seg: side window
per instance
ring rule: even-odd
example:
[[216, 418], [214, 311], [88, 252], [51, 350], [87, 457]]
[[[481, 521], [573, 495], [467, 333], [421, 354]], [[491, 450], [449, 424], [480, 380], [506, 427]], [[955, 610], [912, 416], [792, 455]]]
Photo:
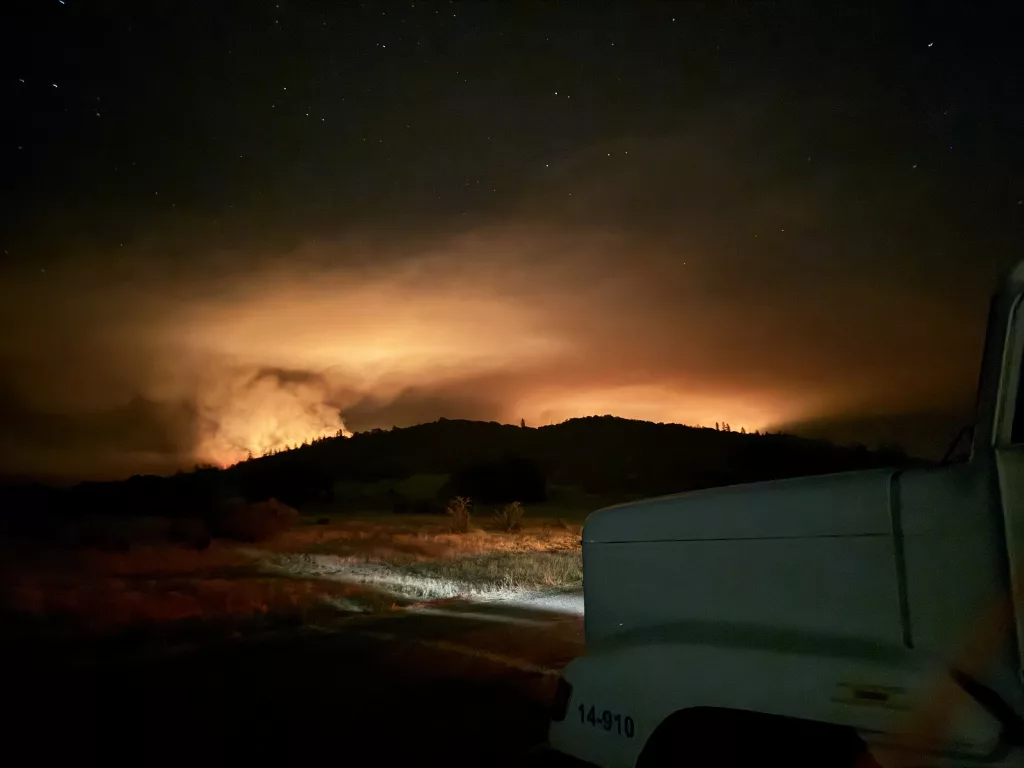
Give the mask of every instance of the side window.
[[1011, 444], [1017, 445], [1024, 443], [1024, 354], [1021, 354], [1017, 374], [1016, 389], [1015, 393], [1013, 417], [1010, 440]]

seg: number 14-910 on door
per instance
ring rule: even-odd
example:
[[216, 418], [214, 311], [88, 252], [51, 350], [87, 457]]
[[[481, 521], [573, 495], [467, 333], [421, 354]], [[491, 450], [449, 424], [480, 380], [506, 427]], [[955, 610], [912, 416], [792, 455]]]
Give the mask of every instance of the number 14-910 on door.
[[587, 723], [596, 728], [602, 728], [606, 731], [632, 738], [635, 732], [635, 724], [633, 718], [606, 710], [600, 712], [592, 705], [588, 708], [582, 702], [578, 707], [581, 723]]

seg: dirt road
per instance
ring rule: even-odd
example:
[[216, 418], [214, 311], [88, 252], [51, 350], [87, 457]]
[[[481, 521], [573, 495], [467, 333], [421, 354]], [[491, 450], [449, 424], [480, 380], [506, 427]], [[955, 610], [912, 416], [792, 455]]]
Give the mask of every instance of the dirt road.
[[9, 748], [40, 762], [55, 758], [104, 763], [234, 763], [245, 761], [296, 763], [316, 758], [338, 764], [517, 765], [526, 749], [545, 738], [547, 704], [559, 669], [582, 650], [582, 620], [578, 596], [519, 604], [437, 604], [419, 609], [346, 619], [323, 625], [140, 654], [130, 638], [92, 644], [69, 653], [22, 647], [5, 655], [6, 697], [17, 715], [7, 722]]

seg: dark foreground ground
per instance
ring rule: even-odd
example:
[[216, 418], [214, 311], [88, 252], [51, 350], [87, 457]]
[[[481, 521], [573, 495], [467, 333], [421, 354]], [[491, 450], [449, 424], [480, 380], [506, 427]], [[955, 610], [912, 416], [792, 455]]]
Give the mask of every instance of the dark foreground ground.
[[31, 764], [176, 764], [299, 763], [310, 759], [344, 765], [520, 765], [527, 750], [545, 738], [548, 703], [559, 669], [582, 650], [582, 617], [521, 608], [454, 604], [427, 610], [341, 620], [329, 626], [238, 632], [141, 633], [96, 639], [56, 638], [31, 626], [4, 633], [2, 667], [5, 708], [5, 752]]

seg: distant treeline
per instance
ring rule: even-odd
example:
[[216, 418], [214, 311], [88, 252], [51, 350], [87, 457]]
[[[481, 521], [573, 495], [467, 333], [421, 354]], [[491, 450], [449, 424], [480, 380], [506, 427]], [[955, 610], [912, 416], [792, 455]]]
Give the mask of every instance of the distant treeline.
[[251, 459], [227, 469], [202, 468], [168, 477], [136, 476], [120, 482], [86, 483], [65, 490], [32, 485], [0, 489], [0, 511], [16, 514], [31, 511], [72, 514], [203, 516], [226, 499], [262, 500], [273, 497], [300, 509], [339, 502], [338, 488], [423, 475], [449, 476], [437, 496], [464, 495], [487, 503], [514, 500], [526, 502], [543, 501], [550, 485], [576, 487], [589, 494], [636, 498], [737, 483], [892, 465], [905, 465], [910, 460], [900, 449], [870, 450], [862, 446], [845, 446], [783, 434], [751, 434], [670, 424], [659, 424], [605, 416], [575, 419], [556, 425], [532, 428], [495, 423], [445, 419], [412, 427], [358, 433], [350, 438], [328, 438], [274, 455]]

